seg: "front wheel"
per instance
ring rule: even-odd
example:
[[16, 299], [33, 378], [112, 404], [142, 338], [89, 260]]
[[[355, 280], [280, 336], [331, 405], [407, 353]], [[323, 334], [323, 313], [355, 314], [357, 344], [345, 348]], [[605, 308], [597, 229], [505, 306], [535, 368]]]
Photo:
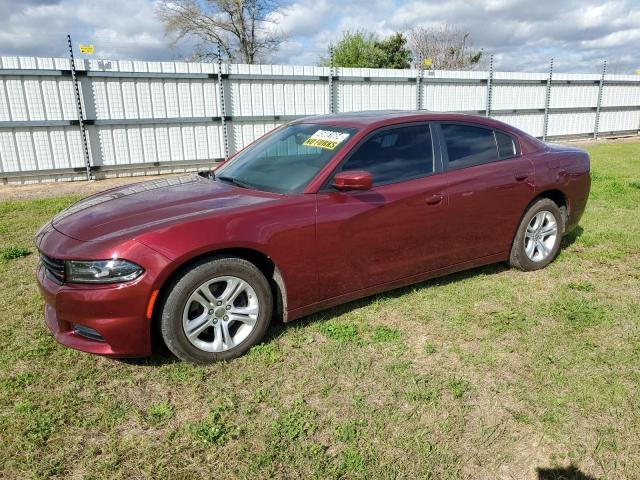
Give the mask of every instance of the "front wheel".
[[526, 271], [537, 270], [546, 267], [557, 256], [564, 230], [564, 219], [561, 211], [557, 204], [549, 199], [543, 198], [534, 202], [529, 208], [522, 219], [512, 245], [509, 261], [510, 266]]
[[178, 278], [171, 287], [162, 308], [161, 323], [162, 336], [168, 348], [180, 359], [196, 363], [208, 363], [235, 358], [243, 354], [263, 337], [271, 322], [273, 301], [271, 290], [265, 277], [251, 262], [235, 257], [220, 257], [201, 261]]

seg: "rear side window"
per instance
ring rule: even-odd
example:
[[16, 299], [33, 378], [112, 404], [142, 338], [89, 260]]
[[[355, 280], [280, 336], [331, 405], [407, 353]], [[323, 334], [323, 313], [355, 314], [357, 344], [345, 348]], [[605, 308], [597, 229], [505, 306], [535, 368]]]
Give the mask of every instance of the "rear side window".
[[498, 147], [499, 157], [501, 159], [508, 158], [516, 155], [517, 153], [515, 142], [512, 137], [499, 131], [495, 131], [496, 142]]
[[455, 168], [480, 164], [497, 160], [499, 157], [493, 130], [475, 126], [456, 124], [442, 124], [441, 127], [448, 155], [448, 159], [450, 167]]
[[424, 176], [433, 172], [434, 167], [432, 141], [429, 125], [412, 125], [397, 128], [387, 129], [375, 134], [365, 141], [347, 160], [341, 167], [340, 171], [355, 170], [364, 170], [372, 174], [373, 185], [387, 184]]

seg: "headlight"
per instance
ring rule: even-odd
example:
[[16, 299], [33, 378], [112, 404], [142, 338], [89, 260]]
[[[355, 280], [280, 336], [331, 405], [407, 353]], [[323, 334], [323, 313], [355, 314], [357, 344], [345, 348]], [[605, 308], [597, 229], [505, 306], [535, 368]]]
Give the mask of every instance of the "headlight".
[[65, 261], [66, 274], [66, 282], [83, 283], [119, 283], [133, 280], [141, 275], [145, 271], [142, 267], [126, 260], [113, 259], [111, 260], [89, 261]]

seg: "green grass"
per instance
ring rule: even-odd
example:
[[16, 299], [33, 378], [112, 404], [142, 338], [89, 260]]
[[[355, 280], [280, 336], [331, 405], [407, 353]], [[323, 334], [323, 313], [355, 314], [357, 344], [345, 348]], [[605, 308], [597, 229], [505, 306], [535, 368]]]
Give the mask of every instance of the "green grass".
[[41, 224], [77, 198], [70, 196], [28, 201], [7, 201], [0, 203], [0, 478], [363, 478], [537, 478], [537, 472], [563, 472], [578, 479], [577, 471], [602, 479], [640, 478], [640, 142], [592, 145], [593, 193], [579, 229], [566, 238], [559, 258], [543, 271], [524, 273], [494, 265], [441, 278], [325, 311], [287, 326], [275, 325], [269, 337], [241, 359], [206, 367], [184, 364], [164, 355], [136, 361], [118, 361], [87, 355], [58, 346], [46, 330], [34, 275], [37, 259], [31, 238]]

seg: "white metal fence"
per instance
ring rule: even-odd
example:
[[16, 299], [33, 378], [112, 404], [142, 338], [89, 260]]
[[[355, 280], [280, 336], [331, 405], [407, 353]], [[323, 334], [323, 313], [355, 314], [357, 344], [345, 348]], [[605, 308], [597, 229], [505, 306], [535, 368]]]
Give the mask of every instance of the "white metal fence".
[[[269, 65], [227, 65], [223, 64], [127, 61], [76, 61], [78, 96], [74, 89], [70, 60], [57, 58], [1, 57], [0, 62], [0, 177], [5, 182], [18, 181], [85, 178], [86, 162], [97, 176], [190, 169], [224, 158], [280, 124], [299, 116], [366, 110], [396, 109], [467, 112], [495, 117], [539, 137], [551, 137], [640, 132], [640, 76], [625, 75], [539, 73], [463, 72]], [[76, 98], [81, 100], [88, 150], [85, 155]]]

